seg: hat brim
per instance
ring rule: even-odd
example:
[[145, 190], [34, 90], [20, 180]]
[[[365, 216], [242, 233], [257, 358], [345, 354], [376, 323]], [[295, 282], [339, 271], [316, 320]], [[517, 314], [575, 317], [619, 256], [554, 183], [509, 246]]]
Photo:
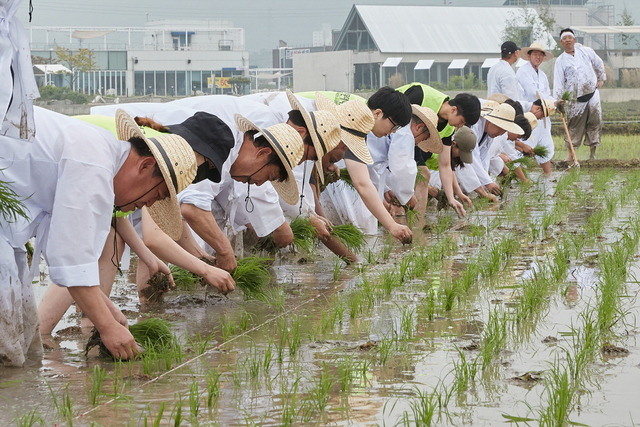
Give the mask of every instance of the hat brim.
[[[341, 127], [341, 140], [354, 155], [365, 164], [373, 164], [373, 160], [366, 144], [366, 139], [353, 134]], [[316, 98], [315, 100], [317, 109], [329, 111], [337, 116], [338, 114], [336, 104], [321, 93], [316, 92]]]
[[[295, 165], [291, 165], [288, 158], [284, 156], [283, 151], [274, 135], [266, 129], [262, 129], [240, 114], [235, 114], [235, 120], [236, 124], [241, 132], [246, 132], [250, 130], [255, 130], [262, 133], [269, 143], [283, 164], [287, 173], [287, 178], [283, 181], [270, 181], [272, 185], [279, 195], [287, 204], [294, 205], [298, 202], [299, 194], [298, 187], [292, 169]], [[288, 127], [291, 131], [296, 132], [289, 125], [283, 124], [279, 124]]]
[[473, 163], [473, 155], [471, 151], [464, 151], [460, 149], [458, 149], [459, 155], [460, 158], [463, 163], [469, 164]]
[[417, 145], [422, 151], [436, 154], [440, 154], [443, 149], [443, 145], [442, 140], [438, 132], [437, 128], [433, 124], [429, 118], [422, 114], [420, 110], [412, 105], [412, 113], [418, 117], [424, 124], [429, 132], [430, 136], [427, 138], [420, 141]]
[[489, 114], [485, 115], [484, 118], [505, 131], [520, 135], [524, 134], [524, 130], [519, 126], [515, 123], [507, 119], [501, 118], [502, 117], [493, 116]]
[[538, 51], [543, 53], [544, 55], [543, 62], [549, 61], [550, 60], [554, 58], [554, 55], [550, 52], [546, 50], [542, 49], [538, 47], [533, 47], [529, 46], [531, 47], [524, 47], [520, 49], [519, 56], [520, 58], [525, 60], [529, 60], [530, 53], [534, 51]]
[[122, 109], [116, 110], [116, 132], [120, 140], [127, 141], [134, 137], [143, 139], [149, 148], [160, 170], [163, 177], [169, 193], [169, 197], [155, 202], [148, 210], [154, 220], [162, 230], [174, 240], [178, 240], [182, 234], [182, 217], [176, 193], [176, 189], [173, 184], [171, 177], [163, 156], [156, 144], [148, 139], [132, 117]]
[[300, 111], [307, 128], [307, 130], [311, 138], [316, 154], [317, 159], [315, 165], [317, 169], [322, 183], [324, 183], [324, 175], [322, 163], [322, 158], [326, 153], [321, 143], [318, 138], [314, 121], [311, 116], [302, 105], [293, 93], [287, 89], [286, 93], [290, 104], [293, 109]]

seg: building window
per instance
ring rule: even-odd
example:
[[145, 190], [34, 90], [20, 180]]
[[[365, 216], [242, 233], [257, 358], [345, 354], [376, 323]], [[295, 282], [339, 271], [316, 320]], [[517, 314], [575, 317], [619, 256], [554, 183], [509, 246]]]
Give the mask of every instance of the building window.
[[191, 47], [191, 43], [192, 35], [196, 33], [192, 32], [171, 32], [173, 42], [173, 46], [174, 50], [189, 50]]

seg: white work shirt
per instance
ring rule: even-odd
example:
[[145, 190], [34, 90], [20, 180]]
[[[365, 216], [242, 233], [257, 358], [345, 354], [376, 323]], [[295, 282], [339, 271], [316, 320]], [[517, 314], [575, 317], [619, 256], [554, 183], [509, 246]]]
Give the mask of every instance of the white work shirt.
[[402, 205], [406, 204], [413, 195], [417, 170], [415, 159], [415, 143], [410, 124], [401, 128], [396, 132], [384, 137], [377, 137], [371, 132], [367, 135], [366, 142], [374, 163], [368, 166], [371, 180], [378, 190], [381, 198], [384, 199], [384, 192], [391, 190]]
[[493, 182], [488, 172], [491, 155], [491, 147], [493, 143], [493, 139], [485, 131], [486, 119], [481, 116], [477, 123], [471, 127], [476, 136], [476, 146], [472, 151], [473, 161], [471, 165], [466, 165], [464, 169], [470, 168], [475, 172], [479, 182], [483, 186]]
[[501, 59], [489, 69], [487, 76], [487, 98], [494, 94], [499, 93], [507, 96], [516, 101], [521, 99], [521, 91], [512, 66], [505, 60]]
[[[518, 80], [523, 91], [523, 108], [526, 102], [529, 107], [524, 111], [529, 111], [533, 102], [537, 99], [536, 91], [539, 93], [542, 99], [552, 99], [551, 90], [547, 76], [542, 70], [535, 70], [529, 61], [520, 67], [516, 74]], [[522, 141], [533, 147], [540, 145], [546, 146], [552, 156], [553, 152], [553, 142], [551, 134], [551, 121], [549, 117], [544, 117], [538, 120], [538, 125], [533, 129], [531, 137], [526, 141]], [[550, 160], [552, 158], [544, 158], [536, 157], [543, 162]]]
[[76, 119], [36, 107], [33, 112], [38, 132], [31, 145], [14, 138], [0, 137], [0, 180], [8, 182], [17, 194], [21, 196], [29, 214], [29, 219], [20, 218], [11, 223], [0, 222], [0, 238], [4, 237], [14, 248], [22, 248], [30, 238], [36, 236], [34, 265], [37, 266], [40, 253], [44, 254], [52, 282], [64, 286], [99, 286], [98, 260], [103, 250], [110, 228], [114, 202], [113, 179], [129, 154], [130, 143], [118, 141], [111, 132]]
[[[90, 113], [114, 116], [119, 107], [133, 115], [149, 117], [161, 124], [168, 125], [180, 123], [192, 116], [198, 111], [203, 111], [217, 116], [228, 126], [234, 136], [235, 144], [223, 165], [221, 173], [221, 182], [217, 183], [207, 180], [189, 186], [178, 195], [179, 202], [193, 205], [203, 210], [214, 212], [219, 223], [227, 220], [236, 232], [244, 229], [247, 221], [251, 223], [259, 237], [268, 235], [283, 223], [285, 219], [277, 201], [277, 193], [269, 182], [259, 186], [251, 185], [250, 195], [254, 205], [254, 212], [246, 212], [245, 203], [247, 184], [236, 183], [231, 177], [229, 171], [231, 166], [236, 159], [244, 138], [244, 133], [237, 128], [234, 117], [236, 113], [243, 115], [256, 125], [262, 128], [279, 123], [277, 118], [266, 105], [240, 97], [224, 95], [211, 95], [185, 98], [165, 103], [138, 103], [93, 107]], [[224, 218], [219, 217], [222, 211], [215, 206], [224, 207]]]
[[0, 5], [0, 77], [0, 110], [3, 114], [0, 121], [0, 135], [27, 140], [32, 140], [35, 134], [35, 128], [33, 108], [33, 100], [40, 97], [33, 72], [28, 36], [21, 22], [15, 15], [21, 0], [1, 0]]
[[560, 100], [565, 91], [570, 91], [575, 98], [595, 92], [597, 88], [596, 84], [598, 80], [606, 81], [606, 75], [602, 59], [598, 57], [594, 50], [577, 43], [574, 46], [574, 55], [563, 53], [556, 59], [554, 67], [554, 80], [553, 95], [555, 99]]

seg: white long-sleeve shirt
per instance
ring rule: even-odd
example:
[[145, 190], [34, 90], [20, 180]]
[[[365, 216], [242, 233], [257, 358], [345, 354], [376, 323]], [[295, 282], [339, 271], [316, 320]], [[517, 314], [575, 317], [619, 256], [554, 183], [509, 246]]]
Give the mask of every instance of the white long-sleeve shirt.
[[505, 60], [501, 59], [489, 69], [487, 76], [487, 98], [494, 94], [499, 93], [507, 96], [513, 100], [521, 100], [521, 89], [516, 78], [516, 75], [511, 65]]
[[595, 92], [599, 80], [606, 81], [606, 75], [603, 61], [597, 55], [593, 49], [577, 43], [574, 46], [574, 56], [565, 52], [560, 55], [556, 60], [554, 68], [554, 78], [553, 95], [555, 99], [561, 99], [564, 92], [567, 91], [571, 92], [575, 98]]

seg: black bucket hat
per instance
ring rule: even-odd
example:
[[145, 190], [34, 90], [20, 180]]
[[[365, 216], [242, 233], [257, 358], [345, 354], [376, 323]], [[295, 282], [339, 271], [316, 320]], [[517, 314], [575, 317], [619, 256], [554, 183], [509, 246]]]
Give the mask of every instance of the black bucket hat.
[[231, 129], [218, 117], [212, 114], [204, 112], [198, 112], [181, 123], [167, 126], [170, 132], [184, 138], [192, 148], [192, 149], [214, 163], [215, 168], [210, 168], [205, 177], [214, 182], [220, 182], [222, 166], [228, 157], [231, 150], [235, 144], [235, 140]]

